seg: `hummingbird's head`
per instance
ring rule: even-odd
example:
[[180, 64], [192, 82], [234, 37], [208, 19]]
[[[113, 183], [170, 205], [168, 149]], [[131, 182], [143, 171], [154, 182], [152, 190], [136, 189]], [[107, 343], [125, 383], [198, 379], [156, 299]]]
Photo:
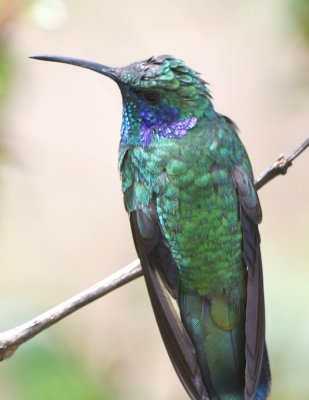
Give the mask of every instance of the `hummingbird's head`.
[[210, 118], [214, 115], [210, 94], [205, 82], [200, 78], [199, 74], [185, 65], [183, 61], [168, 55], [163, 55], [136, 62], [122, 68], [112, 68], [98, 63], [65, 57], [42, 55], [31, 57], [36, 59], [66, 63], [90, 69], [109, 77], [117, 83], [121, 91], [123, 99], [123, 117], [121, 133], [121, 141], [126, 144], [150, 146], [154, 137], [158, 138], [162, 137], [178, 139], [184, 136], [196, 125], [199, 118], [203, 116]]

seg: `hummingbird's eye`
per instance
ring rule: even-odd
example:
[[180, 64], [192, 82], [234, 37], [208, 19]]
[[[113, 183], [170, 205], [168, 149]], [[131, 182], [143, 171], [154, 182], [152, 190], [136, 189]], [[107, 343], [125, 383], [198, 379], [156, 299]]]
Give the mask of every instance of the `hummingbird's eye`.
[[149, 103], [154, 105], [159, 104], [160, 100], [161, 100], [161, 96], [157, 92], [151, 91], [143, 91], [145, 92], [140, 92], [140, 95]]

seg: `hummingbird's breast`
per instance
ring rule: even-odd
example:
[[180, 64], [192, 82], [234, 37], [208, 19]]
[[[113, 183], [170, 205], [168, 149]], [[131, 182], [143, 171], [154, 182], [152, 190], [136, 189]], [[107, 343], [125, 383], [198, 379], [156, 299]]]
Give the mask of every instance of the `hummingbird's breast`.
[[193, 135], [188, 135], [180, 140], [157, 137], [148, 148], [136, 147], [130, 150], [122, 172], [123, 188], [126, 207], [129, 212], [141, 207], [146, 207], [155, 195], [158, 219], [178, 267], [182, 292], [197, 293], [204, 296], [226, 290], [230, 292], [244, 282], [246, 273], [242, 253], [242, 233], [239, 219], [237, 194], [229, 170], [228, 149], [220, 147], [218, 139], [210, 135], [206, 136], [203, 130], [196, 130]]

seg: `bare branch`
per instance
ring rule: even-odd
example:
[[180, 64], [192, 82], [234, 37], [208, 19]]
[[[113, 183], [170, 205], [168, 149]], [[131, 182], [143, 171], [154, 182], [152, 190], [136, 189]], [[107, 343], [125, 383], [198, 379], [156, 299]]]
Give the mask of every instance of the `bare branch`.
[[74, 312], [86, 305], [94, 301], [110, 292], [135, 279], [142, 275], [142, 271], [140, 265], [139, 260], [135, 260], [135, 261], [91, 287], [85, 290], [55, 307], [31, 320], [21, 325], [0, 334], [0, 361], [10, 357], [20, 345]]
[[[79, 309], [112, 291], [137, 278], [143, 275], [139, 260], [135, 261], [91, 287], [85, 290], [48, 311], [25, 323], [17, 327], [4, 332], [0, 334], [0, 361], [8, 358], [13, 355], [16, 350], [19, 346], [38, 334]], [[255, 184], [257, 191], [278, 175], [286, 173], [288, 168], [292, 165], [292, 161], [298, 157], [309, 145], [309, 138], [287, 156], [282, 155], [275, 161], [256, 179]]]
[[258, 190], [267, 183], [274, 178], [279, 175], [284, 175], [287, 173], [287, 169], [292, 165], [292, 161], [298, 157], [309, 145], [309, 137], [303, 143], [289, 154], [288, 155], [282, 154], [264, 171], [259, 175], [255, 182], [255, 186], [257, 190]]

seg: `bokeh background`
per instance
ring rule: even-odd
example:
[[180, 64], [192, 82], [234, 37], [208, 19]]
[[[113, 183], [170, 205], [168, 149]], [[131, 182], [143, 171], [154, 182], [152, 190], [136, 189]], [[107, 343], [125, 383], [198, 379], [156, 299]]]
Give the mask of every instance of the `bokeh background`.
[[[98, 61], [116, 67], [157, 54], [169, 53], [185, 60], [188, 65], [198, 70], [211, 85], [216, 109], [232, 118], [239, 126], [257, 175], [281, 153], [294, 149], [308, 134], [309, 98], [309, 0], [216, 1], [206, 0], [177, 1], [119, 0], [108, 1], [96, 0], [0, 0], [0, 266], [0, 332], [21, 323], [103, 278], [136, 258], [120, 191], [120, 182], [116, 165], [121, 115], [121, 95], [113, 82], [95, 73], [65, 65], [35, 61], [27, 58], [30, 54], [43, 53], [73, 56]], [[22, 347], [14, 357], [0, 364], [0, 400], [131, 400], [179, 400], [187, 398], [171, 366], [161, 341], [152, 313], [143, 281], [139, 279], [80, 311]], [[277, 178], [259, 192], [265, 218], [261, 227], [267, 313], [267, 337], [273, 376], [271, 400], [309, 399], [309, 310], [308, 154], [304, 153], [285, 176]]]

